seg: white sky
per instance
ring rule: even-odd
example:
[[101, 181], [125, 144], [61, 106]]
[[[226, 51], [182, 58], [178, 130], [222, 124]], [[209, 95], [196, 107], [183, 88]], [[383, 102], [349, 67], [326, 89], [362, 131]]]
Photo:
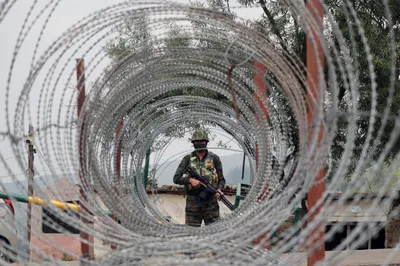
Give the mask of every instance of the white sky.
[[[52, 68], [49, 64], [45, 65], [38, 76], [37, 80], [32, 87], [29, 97], [29, 113], [27, 110], [18, 112], [18, 115], [25, 115], [24, 124], [14, 126], [14, 120], [15, 110], [31, 68], [32, 58], [39, 36], [41, 36], [35, 59], [35, 63], [52, 43], [77, 21], [98, 10], [125, 1], [111, 0], [61, 0], [57, 6], [42, 34], [40, 34], [50, 9], [46, 9], [44, 13], [31, 29], [18, 53], [17, 59], [14, 64], [9, 90], [8, 115], [10, 123], [10, 129], [7, 128], [6, 117], [6, 86], [12, 58], [19, 34], [24, 21], [34, 0], [19, 0], [12, 8], [0, 24], [0, 35], [2, 39], [0, 43], [0, 85], [2, 97], [0, 99], [3, 103], [0, 107], [0, 132], [10, 131], [21, 137], [23, 133], [28, 131], [28, 125], [31, 121], [35, 128], [38, 124], [37, 118], [40, 97], [42, 101], [40, 117], [43, 118], [43, 100], [45, 96], [39, 97], [45, 78], [45, 73]], [[55, 122], [53, 118], [57, 116], [61, 103], [63, 104], [60, 121], [64, 121], [65, 116], [75, 112], [76, 107], [69, 104], [70, 99], [75, 99], [76, 95], [73, 88], [67, 89], [63, 99], [61, 99], [64, 86], [70, 82], [72, 87], [76, 78], [74, 74], [75, 58], [81, 57], [88, 45], [76, 51], [69, 49], [67, 55], [72, 57], [54, 91], [53, 106], [49, 109], [52, 116], [51, 122]], [[0, 139], [0, 153], [6, 160], [7, 165], [15, 176], [11, 177], [5, 166], [0, 161], [0, 183], [11, 182], [17, 179], [25, 179], [25, 169], [20, 167], [15, 160], [15, 155], [11, 149], [9, 140]], [[239, 6], [235, 1], [231, 1], [232, 10], [242, 18], [249, 19], [258, 18], [263, 10], [256, 8], [234, 8]], [[188, 140], [178, 140], [166, 150], [164, 158], [169, 158], [175, 154], [192, 148]], [[32, 22], [46, 5], [54, 6], [55, 1], [41, 0], [36, 5], [27, 24], [32, 25]], [[108, 62], [104, 61], [96, 68], [90, 68], [95, 71], [87, 77], [87, 87], [101, 72]], [[35, 158], [36, 169], [45, 171], [48, 167], [38, 152]], [[40, 142], [39, 150], [43, 152], [47, 145], [57, 147], [57, 139], [52, 139], [53, 143]], [[88, 62], [95, 52], [101, 49], [101, 45], [97, 45], [85, 58]], [[27, 150], [24, 144], [20, 142], [19, 146], [21, 155]], [[56, 74], [61, 73], [61, 68], [65, 65], [57, 65]], [[221, 151], [217, 153], [221, 155], [232, 153], [232, 151]], [[56, 165], [51, 158], [46, 158], [52, 165]], [[221, 137], [216, 140], [228, 141], [226, 137]], [[179, 0], [180, 3], [187, 3], [189, 0]], [[40, 136], [44, 139], [51, 140], [48, 136]], [[58, 136], [64, 143], [65, 136]], [[237, 149], [238, 147], [231, 143], [232, 148]], [[52, 81], [53, 85], [57, 76], [54, 76]], [[40, 120], [40, 126], [43, 126], [44, 121]], [[47, 95], [47, 104], [51, 95]], [[66, 63], [64, 56], [62, 64]], [[215, 146], [215, 143], [210, 143], [210, 146]], [[74, 75], [68, 80], [70, 74]], [[52, 57], [51, 64], [55, 61]]]

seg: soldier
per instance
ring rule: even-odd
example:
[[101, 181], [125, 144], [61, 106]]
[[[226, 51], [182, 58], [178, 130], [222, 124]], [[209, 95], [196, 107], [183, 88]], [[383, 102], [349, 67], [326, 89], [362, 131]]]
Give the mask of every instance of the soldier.
[[[220, 159], [217, 155], [207, 150], [208, 137], [205, 131], [199, 129], [194, 132], [191, 141], [195, 149], [192, 153], [184, 157], [177, 169], [173, 179], [175, 184], [185, 185], [186, 195], [186, 204], [185, 213], [186, 225], [201, 227], [202, 220], [207, 225], [219, 219], [219, 206], [217, 200], [223, 195], [222, 190], [225, 184], [225, 180], [223, 175], [222, 166]], [[199, 197], [200, 191], [204, 188], [199, 181], [187, 175], [185, 172], [188, 166], [190, 166], [200, 175], [208, 179], [212, 186], [219, 191], [210, 200], [204, 201]]]

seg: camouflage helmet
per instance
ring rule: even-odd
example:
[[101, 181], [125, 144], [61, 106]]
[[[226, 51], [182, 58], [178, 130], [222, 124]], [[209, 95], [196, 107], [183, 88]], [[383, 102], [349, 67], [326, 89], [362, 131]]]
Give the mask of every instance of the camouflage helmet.
[[207, 141], [208, 143], [209, 139], [207, 134], [204, 130], [200, 129], [197, 129], [193, 134], [191, 140], [190, 138], [191, 142], [198, 141]]

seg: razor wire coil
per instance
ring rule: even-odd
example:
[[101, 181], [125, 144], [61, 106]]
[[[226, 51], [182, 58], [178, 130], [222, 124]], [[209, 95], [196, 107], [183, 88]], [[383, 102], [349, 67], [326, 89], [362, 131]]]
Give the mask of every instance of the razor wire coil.
[[[71, 225], [101, 240], [117, 244], [119, 249], [105, 252], [104, 256], [90, 263], [94, 265], [296, 265], [296, 258], [280, 256], [287, 251], [299, 252], [307, 245], [308, 237], [331, 215], [335, 214], [372, 176], [385, 167], [385, 159], [399, 137], [398, 118], [390, 114], [395, 91], [396, 44], [393, 32], [389, 31], [391, 62], [390, 84], [384, 110], [378, 111], [378, 91], [373, 56], [363, 26], [351, 1], [343, 1], [342, 9], [347, 20], [351, 46], [347, 43], [334, 16], [324, 4], [325, 26], [334, 37], [316, 34], [310, 43], [314, 50], [320, 42], [326, 63], [325, 70], [317, 59], [317, 71], [322, 78], [318, 81], [307, 79], [307, 68], [298, 56], [281, 47], [280, 40], [258, 31], [245, 20], [216, 10], [168, 1], [125, 1], [89, 14], [45, 45], [46, 31], [63, 1], [49, 1], [42, 8], [36, 0], [28, 9], [11, 55], [9, 68], [1, 71], [6, 78], [1, 80], [5, 98], [4, 129], [1, 134], [9, 144], [9, 154], [0, 150], [0, 159], [5, 171], [22, 190], [22, 183], [14, 176], [27, 166], [24, 138], [27, 124], [32, 123], [37, 130], [34, 140], [45, 165], [55, 177], [68, 176], [71, 182], [79, 182], [86, 196], [79, 201], [88, 211], [81, 213], [82, 218], [95, 221], [94, 227], [81, 222], [70, 210], [65, 213], [49, 207]], [[157, 141], [164, 145], [155, 155], [155, 165], [162, 174], [161, 157], [175, 138], [165, 134], [190, 121], [207, 124], [216, 135], [223, 132], [233, 138], [249, 159], [252, 179], [251, 189], [239, 208], [219, 221], [208, 226], [195, 228], [168, 221], [164, 209], [150, 200], [142, 183], [145, 154]], [[326, 177], [332, 177], [321, 200], [268, 251], [254, 243], [268, 233], [276, 231], [307, 194], [322, 168], [326, 168]], [[366, 53], [369, 77], [371, 109], [367, 114], [369, 125], [359, 161], [351, 172], [350, 168], [356, 143], [359, 118], [365, 114], [358, 108], [360, 63], [355, 55], [359, 50]], [[387, 176], [372, 199], [366, 215], [395, 201], [396, 195], [385, 195], [390, 189], [399, 190], [400, 185], [395, 172], [400, 160], [397, 154], [387, 169]], [[136, 42], [127, 44], [126, 51], [110, 63], [103, 47], [110, 44], [126, 23], [143, 28], [130, 33]], [[320, 27], [301, 1], [279, 1], [297, 17], [303, 31], [309, 36]], [[376, 221], [367, 225], [360, 223], [336, 249], [358, 248], [370, 237], [362, 233], [367, 229], [375, 236], [384, 226]], [[347, 124], [342, 154], [335, 166], [326, 163], [332, 155], [331, 147], [340, 129], [338, 124], [343, 117]], [[295, 137], [299, 141], [290, 177], [284, 173], [286, 151]], [[19, 1], [4, 1], [0, 6], [0, 27], [7, 27], [9, 12], [14, 12]], [[87, 94], [79, 118], [77, 114], [77, 83], [85, 83]], [[258, 95], [253, 74], [267, 81], [268, 98]], [[339, 85], [344, 88], [348, 96], [348, 109], [342, 110], [337, 98]], [[39, 234], [32, 232], [35, 237], [75, 258], [75, 254]], [[341, 190], [350, 174], [363, 177], [349, 182], [338, 200], [334, 200], [331, 191]], [[38, 248], [30, 247], [35, 261], [54, 259]], [[376, 158], [372, 158], [383, 134], [390, 134], [390, 139]], [[85, 59], [84, 77], [76, 77], [77, 57]], [[103, 205], [122, 223], [105, 216], [93, 216]], [[326, 242], [344, 227], [337, 222], [323, 238]], [[117, 147], [121, 144], [122, 149], [120, 178], [116, 168]], [[336, 265], [346, 256], [325, 259], [325, 265]], [[388, 26], [392, 26], [388, 2], [383, 0]], [[28, 58], [22, 54], [29, 42], [35, 43]], [[254, 69], [254, 62], [266, 65], [267, 74]], [[388, 220], [398, 218], [398, 207], [387, 213]], [[323, 92], [316, 96], [309, 93], [310, 87], [322, 88]], [[62, 197], [69, 193], [61, 188], [53, 194]], [[114, 134], [120, 119], [123, 125], [118, 137]], [[40, 189], [37, 194], [48, 201], [48, 196]], [[391, 132], [384, 132], [389, 123], [395, 124]], [[288, 121], [290, 115], [295, 121], [296, 131]], [[15, 155], [16, 167], [6, 159]], [[49, 228], [64, 231], [61, 227], [48, 223]], [[355, 197], [353, 206], [365, 199]], [[310, 105], [314, 108], [314, 115], [309, 117]], [[374, 138], [373, 134], [378, 120], [380, 124]], [[178, 26], [179, 32], [171, 32], [172, 26]], [[237, 117], [234, 101], [241, 113]], [[182, 154], [177, 154], [174, 159], [182, 158]], [[316, 246], [325, 244], [320, 239]], [[314, 220], [307, 219], [315, 214]]]

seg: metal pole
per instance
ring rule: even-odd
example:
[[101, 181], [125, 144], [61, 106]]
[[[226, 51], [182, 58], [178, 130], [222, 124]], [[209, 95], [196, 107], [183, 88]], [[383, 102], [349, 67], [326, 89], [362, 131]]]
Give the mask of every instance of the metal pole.
[[[44, 200], [38, 197], [33, 197], [31, 196], [29, 197], [18, 194], [11, 193], [7, 193], [0, 191], [0, 199], [12, 199], [22, 203], [28, 203], [40, 206], [48, 206], [47, 202]], [[55, 200], [49, 200], [49, 203], [55, 207], [56, 207], [62, 210], [68, 210], [72, 211], [79, 212], [81, 211], [80, 206], [75, 204], [63, 202]], [[112, 216], [111, 212], [108, 210], [96, 210], [95, 213], [99, 215], [103, 215]]]
[[22, 203], [29, 203], [29, 197], [27, 197], [22, 195], [11, 193], [0, 192], [0, 198], [3, 199], [12, 199]]
[[[257, 61], [253, 63], [253, 77], [255, 90], [253, 94], [254, 94], [255, 102], [258, 104], [262, 111], [263, 116], [264, 116], [269, 123], [269, 119], [270, 120], [268, 112], [266, 105], [267, 101], [267, 86], [265, 78], [266, 70], [266, 66], [261, 63]], [[259, 148], [257, 143], [256, 145], [256, 167], [258, 167], [259, 155]], [[258, 200], [264, 200], [264, 197], [265, 199], [268, 188], [268, 184], [267, 184], [262, 195], [260, 196]], [[259, 121], [259, 118], [256, 114], [256, 120]]]
[[[253, 63], [253, 77], [255, 90], [253, 94], [256, 102], [262, 110], [263, 115], [269, 123], [269, 119], [270, 120], [266, 104], [267, 104], [267, 88], [266, 79], [265, 75], [267, 70], [265, 65], [257, 61]], [[264, 249], [271, 250], [271, 245], [270, 232], [266, 232], [265, 234], [255, 241], [255, 244], [260, 244]], [[269, 185], [267, 184], [264, 188], [262, 195], [257, 199], [263, 202], [268, 195], [268, 191]], [[259, 148], [257, 143], [256, 145], [256, 167], [258, 167], [259, 155]], [[259, 121], [259, 118], [256, 114], [256, 120]]]
[[244, 152], [243, 157], [242, 168], [241, 179], [244, 180], [245, 166], [246, 159], [246, 155]]
[[[308, 89], [307, 98], [307, 115], [309, 128], [313, 127], [314, 118], [318, 115], [316, 112], [317, 107], [312, 99], [317, 99], [317, 102], [324, 90], [323, 86], [319, 87], [319, 83], [324, 81], [323, 74], [319, 76], [319, 70], [324, 68], [324, 55], [319, 36], [323, 34], [323, 0], [306, 0], [306, 9], [313, 19], [316, 26], [310, 24], [311, 32], [307, 37], [306, 44], [307, 85]], [[325, 225], [322, 220], [317, 226], [317, 227], [308, 237], [306, 246], [308, 258], [308, 265], [313, 266], [325, 259], [325, 246], [323, 241], [325, 232]], [[324, 182], [325, 172], [323, 166], [315, 178], [314, 184], [310, 189], [308, 193], [308, 211], [316, 207], [318, 202], [323, 196], [325, 189], [325, 180]], [[310, 213], [309, 219], [307, 224], [313, 224], [316, 218], [321, 211], [323, 207], [321, 204], [314, 212]], [[319, 146], [323, 136], [323, 127], [315, 130], [311, 130], [309, 137], [310, 140], [314, 134], [318, 133], [318, 144]]]
[[[34, 156], [35, 150], [33, 144], [33, 129], [32, 125], [29, 125], [29, 130], [28, 137], [26, 140], [26, 142], [28, 146], [28, 197], [33, 196], [33, 188], [34, 166]], [[31, 230], [32, 210], [32, 206], [29, 202], [28, 204], [27, 217], [27, 238], [28, 242], [27, 251], [27, 260], [29, 263], [30, 259], [30, 252]]]
[[[268, 122], [269, 120], [269, 115], [267, 109], [267, 107], [265, 106], [267, 98], [267, 87], [265, 79], [266, 67], [266, 66], [261, 63], [257, 61], [253, 63], [253, 77], [255, 90], [253, 94], [256, 102], [262, 110], [262, 112]], [[258, 144], [256, 144], [256, 167], [258, 167], [258, 165], [259, 153]], [[259, 121], [259, 118], [256, 114], [256, 120]]]
[[[84, 139], [84, 135], [83, 137], [85, 127], [84, 123], [85, 117], [83, 117], [83, 121], [81, 126], [81, 130], [79, 136], [79, 161], [80, 167], [79, 172], [81, 184], [80, 190], [80, 205], [81, 209], [80, 216], [81, 222], [89, 226], [93, 226], [93, 220], [92, 216], [85, 205], [87, 200], [84, 190], [88, 187], [87, 183], [84, 177], [85, 167], [83, 159]], [[80, 58], [76, 59], [77, 65], [77, 87], [78, 93], [77, 106], [77, 110], [78, 118], [81, 118], [82, 112], [82, 108], [85, 101], [85, 76], [84, 59]], [[82, 255], [81, 260], [81, 265], [85, 265], [85, 260], [94, 260], [94, 241], [93, 236], [86, 232], [81, 229], [80, 231], [81, 245], [81, 251]]]
[[[123, 126], [123, 121], [121, 118], [118, 122], [118, 124], [115, 133], [116, 138], [118, 145], [117, 143], [116, 160], [116, 184], [120, 184], [121, 172], [121, 167], [122, 141], [122, 137], [120, 140], [120, 132]], [[118, 247], [119, 246], [115, 243], [111, 243], [111, 245], [110, 245], [112, 250], [116, 250]], [[113, 216], [112, 215], [112, 219], [117, 222], [119, 222], [118, 221], [117, 217]]]
[[150, 148], [148, 148], [146, 152], [145, 165], [144, 167], [143, 182], [145, 189], [147, 189], [148, 178], [149, 168], [150, 150]]
[[117, 184], [119, 184], [121, 176], [121, 163], [122, 145], [122, 136], [120, 139], [120, 132], [123, 126], [123, 121], [121, 118], [118, 122], [118, 124], [116, 130], [116, 138], [118, 142], [117, 146], [116, 159], [116, 180]]

